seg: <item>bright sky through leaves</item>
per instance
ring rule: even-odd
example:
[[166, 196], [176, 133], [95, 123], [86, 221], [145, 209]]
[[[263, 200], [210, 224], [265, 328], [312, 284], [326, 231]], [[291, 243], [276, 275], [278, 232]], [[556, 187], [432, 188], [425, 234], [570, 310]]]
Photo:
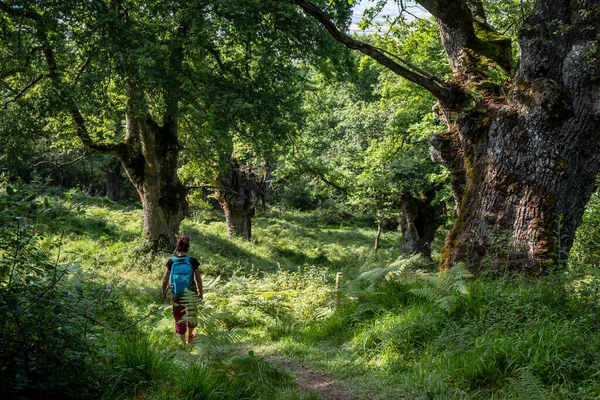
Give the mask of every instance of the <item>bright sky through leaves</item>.
[[[354, 6], [354, 10], [352, 18], [352, 23], [350, 27], [350, 32], [362, 32], [358, 27], [363, 15], [364, 10], [375, 5], [375, 0], [357, 0], [357, 4]], [[383, 16], [387, 15], [396, 16], [399, 12], [397, 3], [393, 0], [389, 0], [385, 7], [375, 20], [377, 22], [383, 22]], [[429, 15], [425, 10], [412, 1], [408, 1], [407, 6], [408, 12], [418, 17], [428, 17]], [[368, 29], [365, 33], [375, 32], [375, 29]], [[413, 17], [409, 14], [407, 14], [407, 19], [412, 19]]]

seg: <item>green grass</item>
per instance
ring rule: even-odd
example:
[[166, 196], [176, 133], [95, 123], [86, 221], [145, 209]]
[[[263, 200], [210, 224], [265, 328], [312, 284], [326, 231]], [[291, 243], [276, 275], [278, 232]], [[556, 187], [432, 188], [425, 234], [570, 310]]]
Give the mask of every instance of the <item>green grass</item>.
[[[221, 274], [221, 281], [206, 294], [206, 303], [225, 314], [219, 316], [221, 329], [235, 329], [244, 340], [223, 349], [255, 349], [259, 354], [285, 356], [328, 373], [353, 389], [359, 398], [380, 399], [536, 398], [583, 399], [600, 397], [600, 333], [596, 312], [590, 309], [590, 285], [594, 282], [579, 279], [576, 286], [567, 276], [557, 275], [531, 281], [512, 276], [483, 276], [465, 283], [468, 295], [454, 289], [434, 290], [442, 282], [431, 263], [400, 252], [400, 233], [384, 233], [380, 251], [372, 251], [376, 227], [364, 221], [341, 220], [321, 212], [310, 213], [269, 211], [255, 217], [252, 242], [227, 238], [224, 221], [218, 213], [196, 213], [182, 224], [182, 230], [192, 238], [191, 254], [200, 259], [206, 281]], [[71, 278], [112, 285], [125, 311], [125, 318], [135, 324], [133, 341], [120, 334], [110, 348], [121, 371], [112, 370], [114, 393], [129, 399], [134, 396], [166, 398], [176, 392], [180, 398], [297, 398], [315, 396], [296, 392], [276, 370], [270, 370], [275, 383], [267, 388], [252, 388], [257, 377], [248, 365], [258, 366], [262, 361], [251, 358], [238, 360], [237, 368], [249, 368], [246, 381], [223, 379], [222, 366], [202, 364], [201, 351], [182, 348], [175, 337], [168, 307], [160, 304], [160, 282], [168, 254], [148, 254], [140, 250], [141, 210], [137, 207], [86, 198], [64, 200], [52, 199], [56, 216], [45, 246], [58, 255], [57, 243], [62, 235], [60, 262], [71, 266]], [[341, 291], [334, 289], [335, 273], [344, 272]], [[77, 203], [83, 203], [83, 209], [74, 215], [63, 215]], [[454, 296], [445, 302], [436, 302], [436, 296]], [[438, 249], [443, 237], [432, 247]], [[126, 370], [129, 381], [121, 379]]]

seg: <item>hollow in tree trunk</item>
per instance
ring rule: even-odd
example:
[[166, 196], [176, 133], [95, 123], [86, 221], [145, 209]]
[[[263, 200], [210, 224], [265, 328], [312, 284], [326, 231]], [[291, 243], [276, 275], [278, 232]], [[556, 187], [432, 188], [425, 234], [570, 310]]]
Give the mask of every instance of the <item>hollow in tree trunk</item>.
[[223, 156], [227, 166], [226, 170], [219, 175], [217, 184], [216, 197], [223, 209], [226, 217], [227, 231], [228, 236], [233, 237], [239, 237], [249, 241], [252, 235], [252, 217], [254, 216], [256, 207], [259, 201], [264, 200], [266, 189], [266, 179], [268, 172], [267, 168], [260, 170], [251, 166], [240, 166], [237, 160], [229, 156]]

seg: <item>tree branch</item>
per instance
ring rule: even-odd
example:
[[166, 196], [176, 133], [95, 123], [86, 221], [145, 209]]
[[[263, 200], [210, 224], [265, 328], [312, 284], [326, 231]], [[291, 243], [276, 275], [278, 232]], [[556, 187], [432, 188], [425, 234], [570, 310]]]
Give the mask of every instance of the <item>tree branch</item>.
[[113, 153], [116, 149], [116, 144], [106, 143], [96, 143], [89, 134], [84, 118], [74, 100], [66, 91], [62, 86], [62, 83], [58, 73], [58, 69], [53, 50], [48, 43], [45, 43], [43, 51], [49, 70], [49, 75], [65, 102], [67, 107], [76, 126], [76, 131], [77, 135], [86, 147], [102, 153]]
[[16, 93], [15, 97], [11, 99], [4, 102], [3, 106], [3, 110], [7, 109], [9, 104], [15, 102], [25, 94], [29, 89], [35, 85], [40, 81], [45, 78], [49, 76], [47, 75], [42, 75], [37, 78], [26, 86], [20, 91]]
[[[57, 164], [52, 167], [56, 168], [61, 168], [65, 166], [71, 165], [91, 155], [91, 154], [86, 152], [82, 155], [78, 157], [77, 158], [67, 162]], [[50, 161], [44, 160], [33, 165], [34, 168], [44, 164], [48, 164], [52, 162]]]
[[434, 16], [437, 20], [442, 21], [447, 25], [456, 27], [458, 24], [463, 25], [467, 20], [470, 26], [470, 24], [472, 17], [471, 12], [467, 3], [468, 2], [475, 6], [476, 0], [417, 0], [418, 3]]
[[408, 80], [417, 84], [427, 90], [437, 98], [442, 104], [447, 105], [453, 104], [456, 94], [456, 89], [437, 78], [433, 79], [430, 74], [423, 74], [422, 70], [412, 68], [411, 64], [403, 61], [406, 66], [401, 65], [388, 56], [381, 50], [374, 46], [352, 38], [339, 30], [327, 15], [323, 11], [313, 4], [305, 0], [288, 0], [302, 8], [308, 14], [317, 20], [329, 33], [338, 42], [351, 49], [359, 51], [364, 54], [369, 56], [398, 75], [403, 77]]
[[42, 18], [40, 14], [34, 11], [29, 10], [25, 9], [20, 10], [11, 8], [2, 1], [0, 1], [0, 10], [3, 11], [12, 16], [22, 16], [26, 18], [31, 19], [35, 21], [40, 21]]
[[0, 80], [4, 80], [14, 74], [21, 72], [25, 72], [27, 67], [31, 64], [31, 59], [36, 52], [37, 52], [43, 49], [35, 46], [30, 49], [28, 53], [24, 55], [25, 59], [23, 65], [17, 68], [12, 69], [8, 70], [3, 70], [6, 65], [8, 65], [8, 62], [14, 59], [18, 55], [10, 54], [0, 60], [2, 67], [0, 74]]
[[467, 0], [467, 4], [473, 16], [480, 19], [480, 22], [484, 22], [483, 23], [487, 22], [485, 11], [483, 6], [483, 2], [480, 0]]
[[80, 78], [87, 66], [91, 60], [91, 59], [89, 56], [87, 59], [82, 65], [79, 69], [77, 74], [74, 80], [76, 82], [78, 82]]
[[216, 189], [221, 189], [221, 187], [220, 186], [208, 185], [201, 185], [197, 186], [186, 186], [186, 190], [190, 191], [193, 190]]
[[[116, 154], [123, 147], [118, 143], [96, 143], [89, 134], [84, 118], [71, 95], [66, 90], [63, 86], [60, 78], [56, 61], [54, 51], [49, 42], [43, 26], [42, 15], [35, 11], [27, 8], [17, 9], [10, 7], [0, 0], [0, 10], [12, 17], [22, 17], [30, 19], [36, 22], [36, 29], [43, 43], [42, 49], [49, 72], [48, 76], [55, 87], [59, 92], [68, 109], [75, 124], [77, 135], [85, 146], [90, 149], [102, 153], [109, 153]], [[88, 59], [80, 69], [79, 73], [81, 73], [90, 60]]]

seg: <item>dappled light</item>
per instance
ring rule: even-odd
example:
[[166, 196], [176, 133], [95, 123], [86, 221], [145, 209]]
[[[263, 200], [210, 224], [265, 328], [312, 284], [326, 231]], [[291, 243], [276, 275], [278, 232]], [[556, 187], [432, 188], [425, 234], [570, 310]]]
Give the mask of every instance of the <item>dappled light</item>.
[[0, 0], [0, 399], [197, 400], [600, 399], [600, 134], [600, 1], [518, 0], [368, 0], [37, 1]]

